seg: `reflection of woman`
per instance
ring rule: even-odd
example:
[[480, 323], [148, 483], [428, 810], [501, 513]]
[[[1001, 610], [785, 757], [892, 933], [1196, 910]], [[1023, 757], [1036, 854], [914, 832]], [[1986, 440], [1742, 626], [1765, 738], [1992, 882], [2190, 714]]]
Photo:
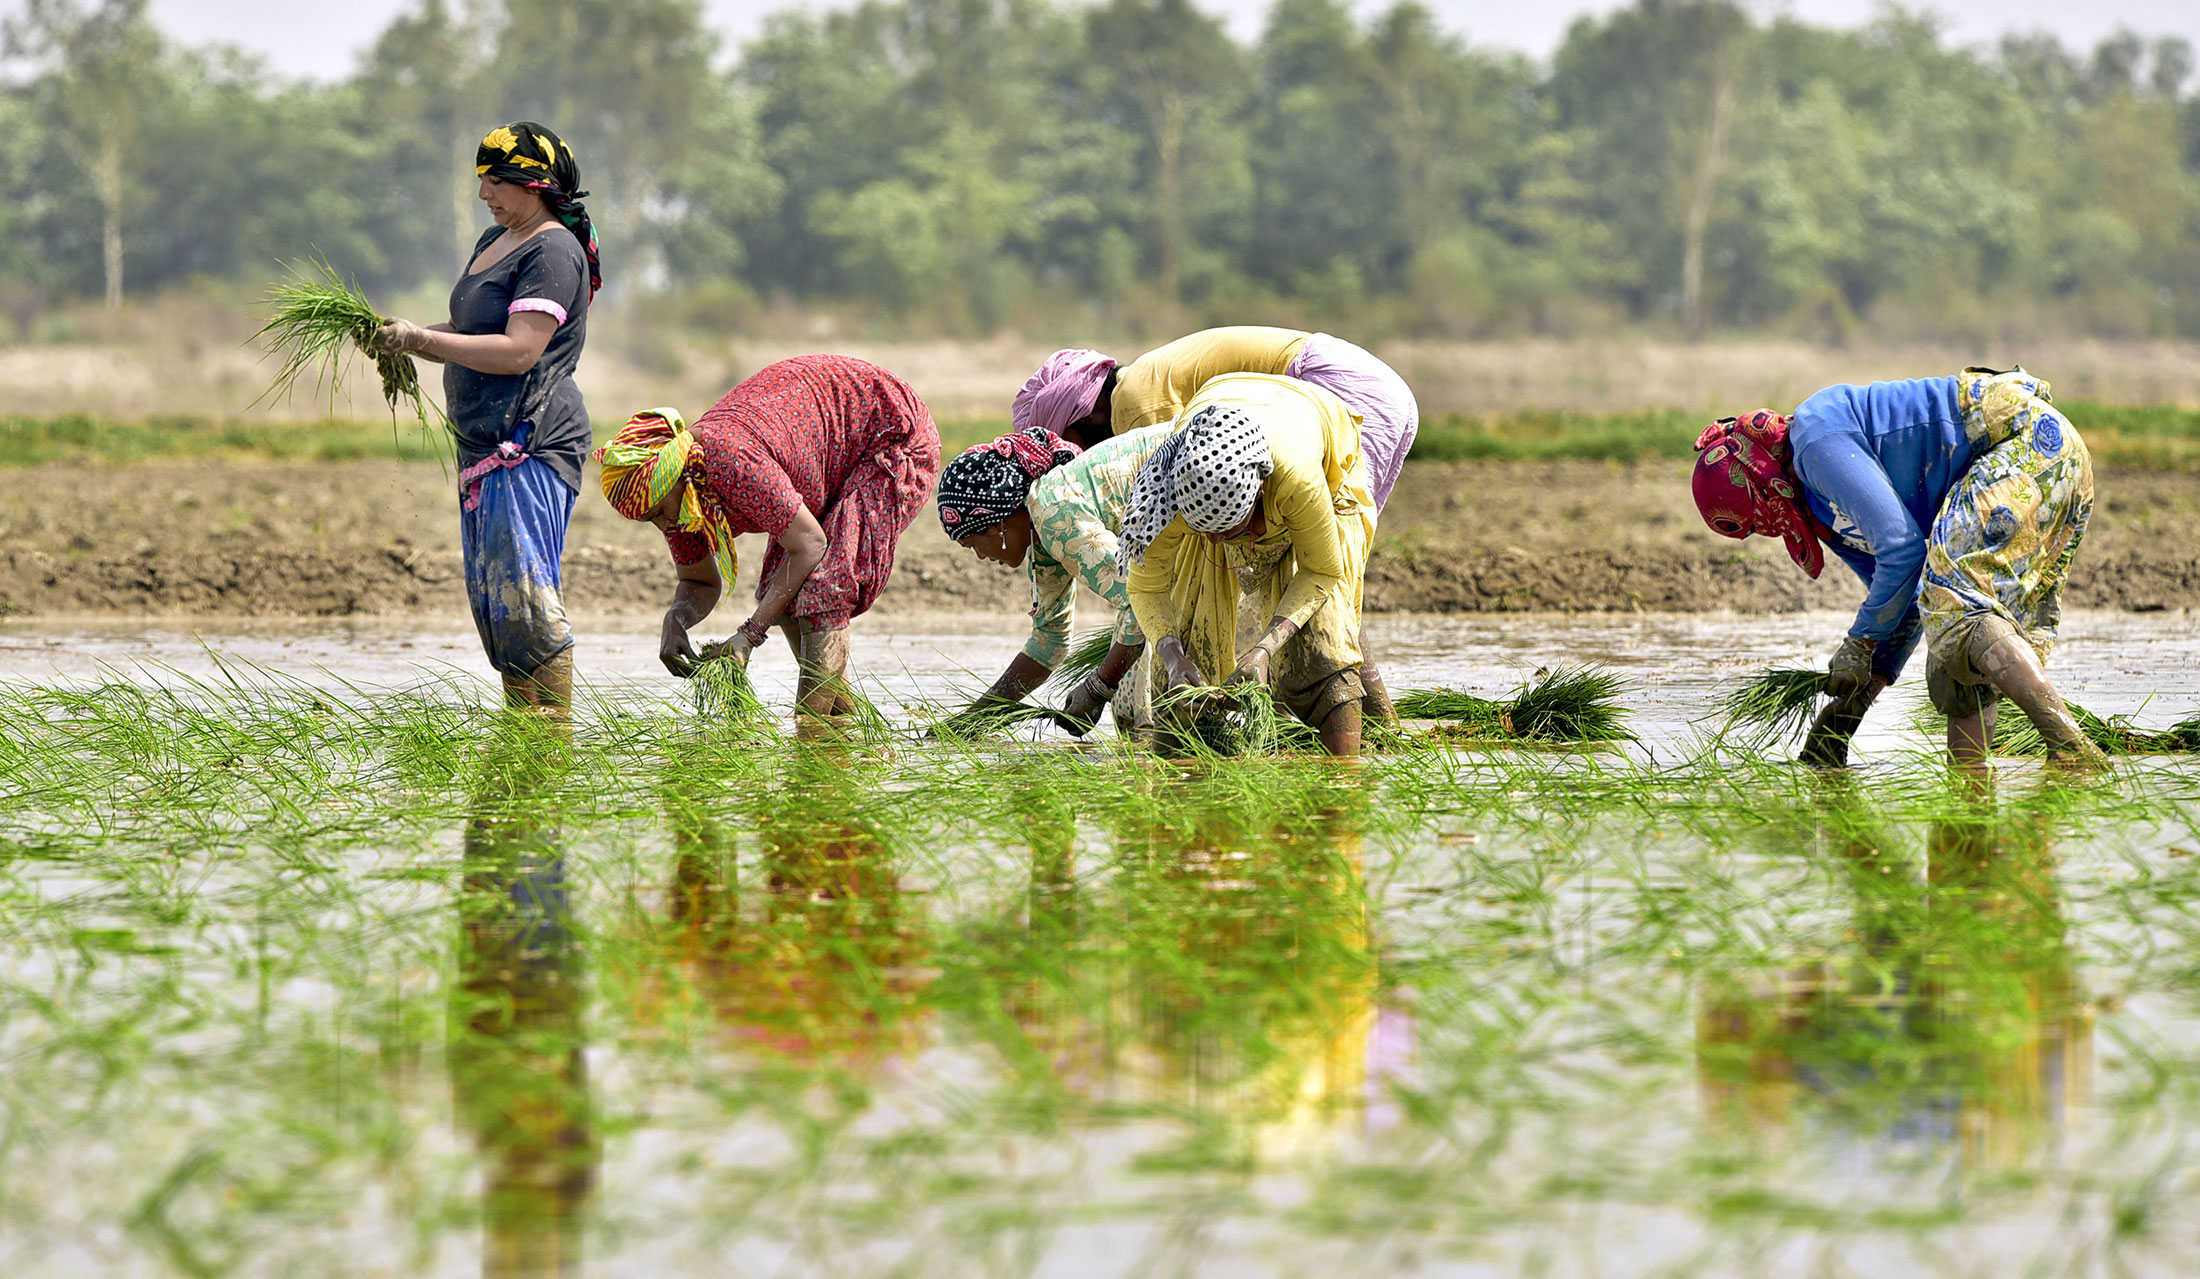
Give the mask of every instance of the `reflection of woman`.
[[371, 343], [380, 352], [409, 352], [446, 365], [445, 394], [461, 464], [461, 537], [469, 602], [490, 663], [500, 672], [510, 704], [564, 709], [571, 698], [573, 638], [561, 596], [561, 554], [591, 434], [587, 411], [573, 377], [585, 339], [588, 308], [601, 282], [596, 242], [571, 148], [541, 124], [519, 122], [493, 131], [476, 150], [479, 195], [497, 225], [483, 233], [450, 297], [450, 321], [425, 328], [399, 318], [387, 321]]
[[464, 935], [449, 1057], [456, 1112], [475, 1139], [483, 1161], [484, 1274], [568, 1274], [579, 1259], [582, 1209], [595, 1177], [600, 1150], [593, 1124], [585, 1055], [583, 1012], [586, 993], [581, 953], [573, 938], [564, 864], [556, 832], [532, 814], [537, 787], [532, 784], [544, 742], [516, 742], [511, 758], [490, 760], [491, 787], [478, 797], [465, 833], [464, 878], [458, 904]]
[[[757, 815], [763, 841], [765, 891], [760, 911], [740, 911], [733, 830], [710, 816], [722, 806], [724, 790], [704, 776], [666, 778], [677, 858], [671, 907], [694, 978], [733, 1037], [795, 1059], [864, 1067], [914, 1047], [925, 1024], [915, 1012], [925, 980], [908, 976], [922, 964], [921, 921], [907, 917], [897, 858], [883, 835], [862, 819], [862, 794], [850, 790], [839, 761], [797, 755], [794, 776]], [[689, 794], [697, 789], [710, 798], [699, 803]]]
[[844, 713], [854, 708], [844, 684], [849, 620], [871, 608], [892, 572], [898, 540], [914, 519], [939, 472], [939, 436], [925, 404], [903, 380], [863, 360], [819, 354], [774, 363], [735, 387], [691, 428], [670, 408], [639, 414], [598, 453], [605, 497], [627, 519], [651, 521], [664, 531], [676, 567], [677, 587], [662, 628], [660, 658], [675, 675], [688, 676], [700, 659], [688, 635], [712, 611], [736, 567], [734, 537], [761, 532], [773, 539], [758, 586], [758, 607], [729, 640], [705, 651], [746, 663], [774, 625], [782, 625], [801, 665], [798, 700], [813, 713]]
[[1804, 754], [1812, 762], [1839, 763], [1867, 707], [1900, 672], [1922, 631], [1928, 643], [1927, 688], [1933, 703], [1947, 718], [1950, 756], [1968, 763], [1988, 754], [1997, 697], [2006, 696], [2024, 712], [2056, 754], [2095, 756], [2043, 669], [2060, 621], [2059, 593], [2084, 532], [2093, 501], [2093, 476], [2087, 447], [2050, 400], [2048, 384], [2027, 373], [1972, 368], [1955, 377], [1827, 388], [1806, 400], [1791, 419], [1765, 410], [1716, 423], [1700, 437], [1693, 486], [1696, 503], [1710, 528], [1734, 539], [1756, 534], [1782, 537], [1796, 563], [1816, 578], [1828, 545], [1869, 585], [1868, 595], [1831, 664], [1828, 691], [1835, 700], [1813, 727]]
[[[1172, 435], [1153, 451], [1135, 481], [1122, 529], [1118, 559], [1128, 568], [1128, 592], [1142, 632], [1154, 643], [1155, 698], [1169, 686], [1255, 682], [1271, 687], [1277, 701], [1318, 732], [1331, 755], [1357, 755], [1362, 727], [1363, 659], [1360, 645], [1362, 586], [1376, 516], [1355, 418], [1335, 396], [1305, 382], [1269, 375], [1233, 374], [1211, 379], [1190, 402]], [[1241, 595], [1255, 599], [1268, 627], [1249, 651], [1239, 653], [1236, 633]]]
[[1111, 700], [1117, 700], [1119, 728], [1129, 709], [1116, 695], [1145, 646], [1117, 562], [1117, 535], [1136, 475], [1151, 451], [1170, 433], [1166, 423], [1110, 438], [1084, 452], [1036, 426], [967, 450], [943, 468], [937, 498], [942, 527], [957, 544], [990, 561], [1027, 570], [1032, 586], [1032, 632], [1023, 650], [979, 701], [1018, 702], [1038, 687], [1069, 654], [1073, 595], [1080, 582], [1115, 608], [1114, 641], [1100, 667], [1067, 695], [1066, 717], [1081, 724], [1094, 724]]
[[1737, 1106], [1755, 1127], [1814, 1092], [1845, 1112], [1879, 1112], [1881, 1136], [1946, 1143], [1989, 1168], [2015, 1167], [2041, 1146], [2040, 1137], [2089, 1087], [2091, 1025], [2078, 995], [2053, 876], [2053, 859], [2038, 822], [1986, 808], [1973, 817], [1933, 822], [1923, 883], [1909, 867], [1889, 864], [1895, 846], [1876, 836], [1851, 841], [1860, 910], [1844, 932], [1861, 943], [1854, 957], [1835, 953], [1789, 969], [1762, 990], [1738, 983], [1705, 997], [1696, 1020], [1700, 1080], [1714, 1110]]

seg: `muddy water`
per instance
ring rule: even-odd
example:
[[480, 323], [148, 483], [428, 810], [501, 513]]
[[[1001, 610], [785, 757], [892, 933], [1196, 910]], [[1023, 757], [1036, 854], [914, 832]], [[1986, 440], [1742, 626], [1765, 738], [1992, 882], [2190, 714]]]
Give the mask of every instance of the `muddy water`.
[[[0, 1273], [116, 1275], [1883, 1275], [2200, 1272], [2200, 976], [2200, 799], [2189, 762], [2134, 768], [2068, 792], [2017, 765], [1990, 796], [1953, 793], [1917, 757], [1906, 715], [1883, 714], [1854, 783], [1692, 760], [1695, 723], [1720, 679], [1824, 653], [1843, 619], [1385, 620], [1370, 636], [1402, 687], [1452, 684], [1500, 695], [1546, 662], [1600, 659], [1632, 675], [1643, 749], [1606, 767], [1534, 753], [1387, 760], [1357, 776], [1304, 766], [1179, 769], [1053, 753], [812, 752], [638, 728], [637, 706], [677, 710], [681, 690], [654, 669], [652, 618], [590, 621], [583, 666], [623, 710], [571, 752], [501, 742], [462, 713], [492, 694], [466, 629], [242, 628], [191, 633], [0, 623], [0, 707], [10, 764], [0, 823]], [[2185, 624], [2082, 614], [2053, 665], [2077, 701], [2165, 724], [2196, 709], [2200, 650]], [[862, 675], [888, 709], [988, 678], [1020, 642], [1015, 620], [903, 619], [858, 637]], [[428, 688], [359, 720], [223, 695], [231, 657], [333, 693]], [[190, 690], [177, 705], [47, 695], [114, 679]], [[784, 705], [790, 663], [776, 651], [759, 663], [764, 693]]]
[[[1503, 698], [1545, 666], [1591, 661], [1622, 671], [1634, 684], [1626, 700], [1650, 757], [1690, 749], [1719, 686], [1769, 665], [1821, 666], [1850, 621], [1846, 614], [1802, 613], [1770, 616], [1639, 615], [1427, 617], [1386, 615], [1371, 618], [1367, 632], [1394, 689], [1452, 687]], [[116, 678], [159, 683], [177, 673], [199, 680], [217, 676], [225, 661], [267, 667], [316, 686], [384, 691], [434, 682], [489, 695], [494, 691], [473, 631], [461, 621], [241, 621], [174, 626], [91, 619], [0, 619], [0, 679], [75, 684]], [[2200, 624], [2187, 616], [2078, 611], [2069, 616], [2051, 669], [2066, 696], [2103, 715], [2129, 713], [2164, 725], [2200, 711]], [[853, 670], [866, 693], [890, 714], [948, 701], [990, 682], [1020, 648], [1025, 633], [1021, 617], [914, 614], [858, 621]], [[581, 677], [611, 695], [684, 704], [686, 691], [657, 662], [655, 615], [609, 615], [579, 620]], [[1924, 745], [1910, 723], [1922, 701], [1921, 656], [1858, 736], [1859, 754]], [[777, 708], [792, 701], [793, 659], [777, 638], [752, 667], [759, 692]]]

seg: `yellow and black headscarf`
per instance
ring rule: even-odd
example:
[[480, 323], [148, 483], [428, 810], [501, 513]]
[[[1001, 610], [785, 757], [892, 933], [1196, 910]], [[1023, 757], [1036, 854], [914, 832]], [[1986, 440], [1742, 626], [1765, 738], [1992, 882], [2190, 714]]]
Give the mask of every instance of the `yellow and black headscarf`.
[[594, 228], [581, 199], [589, 193], [580, 189], [577, 162], [569, 145], [551, 130], [535, 122], [521, 121], [499, 127], [484, 138], [476, 153], [477, 174], [520, 185], [539, 192], [552, 214], [582, 242], [589, 264], [591, 302], [602, 283], [599, 248]]

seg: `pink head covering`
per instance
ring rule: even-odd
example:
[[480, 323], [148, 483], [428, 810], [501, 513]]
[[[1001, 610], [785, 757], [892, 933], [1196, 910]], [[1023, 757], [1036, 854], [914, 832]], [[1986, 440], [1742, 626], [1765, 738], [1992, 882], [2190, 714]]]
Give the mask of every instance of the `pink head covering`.
[[1015, 397], [1012, 404], [1012, 427], [1019, 432], [1034, 427], [1057, 434], [1093, 411], [1102, 385], [1118, 363], [1112, 358], [1090, 349], [1063, 349], [1048, 357]]
[[1789, 417], [1761, 409], [1740, 417], [1718, 420], [1702, 433], [1695, 445], [1698, 455], [1692, 481], [1693, 497], [1707, 525], [1720, 534], [1740, 540], [1754, 534], [1782, 537], [1792, 559], [1814, 579], [1823, 572], [1822, 526], [1810, 515], [1799, 496], [1799, 486], [1790, 469]]

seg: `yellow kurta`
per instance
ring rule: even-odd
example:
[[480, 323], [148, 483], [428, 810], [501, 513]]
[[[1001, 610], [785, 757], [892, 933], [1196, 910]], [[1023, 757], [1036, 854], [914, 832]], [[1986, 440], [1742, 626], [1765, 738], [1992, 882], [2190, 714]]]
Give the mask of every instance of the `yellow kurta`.
[[1214, 546], [1177, 516], [1167, 524], [1129, 575], [1128, 590], [1138, 624], [1147, 637], [1177, 636], [1209, 682], [1219, 684], [1236, 667], [1240, 596], [1255, 596], [1262, 621], [1281, 614], [1302, 629], [1279, 657], [1278, 684], [1284, 683], [1284, 669], [1317, 659], [1334, 668], [1357, 667], [1365, 564], [1376, 525], [1376, 510], [1359, 441], [1359, 419], [1329, 391], [1294, 379], [1262, 374], [1230, 374], [1213, 379], [1185, 405], [1178, 430], [1208, 404], [1241, 410], [1260, 427], [1274, 465], [1259, 498], [1265, 533]]
[[1283, 374], [1303, 348], [1310, 334], [1304, 331], [1262, 326], [1228, 326], [1199, 331], [1158, 347], [1117, 370], [1110, 406], [1113, 433], [1120, 434], [1181, 417], [1183, 410], [1212, 378], [1231, 373]]

